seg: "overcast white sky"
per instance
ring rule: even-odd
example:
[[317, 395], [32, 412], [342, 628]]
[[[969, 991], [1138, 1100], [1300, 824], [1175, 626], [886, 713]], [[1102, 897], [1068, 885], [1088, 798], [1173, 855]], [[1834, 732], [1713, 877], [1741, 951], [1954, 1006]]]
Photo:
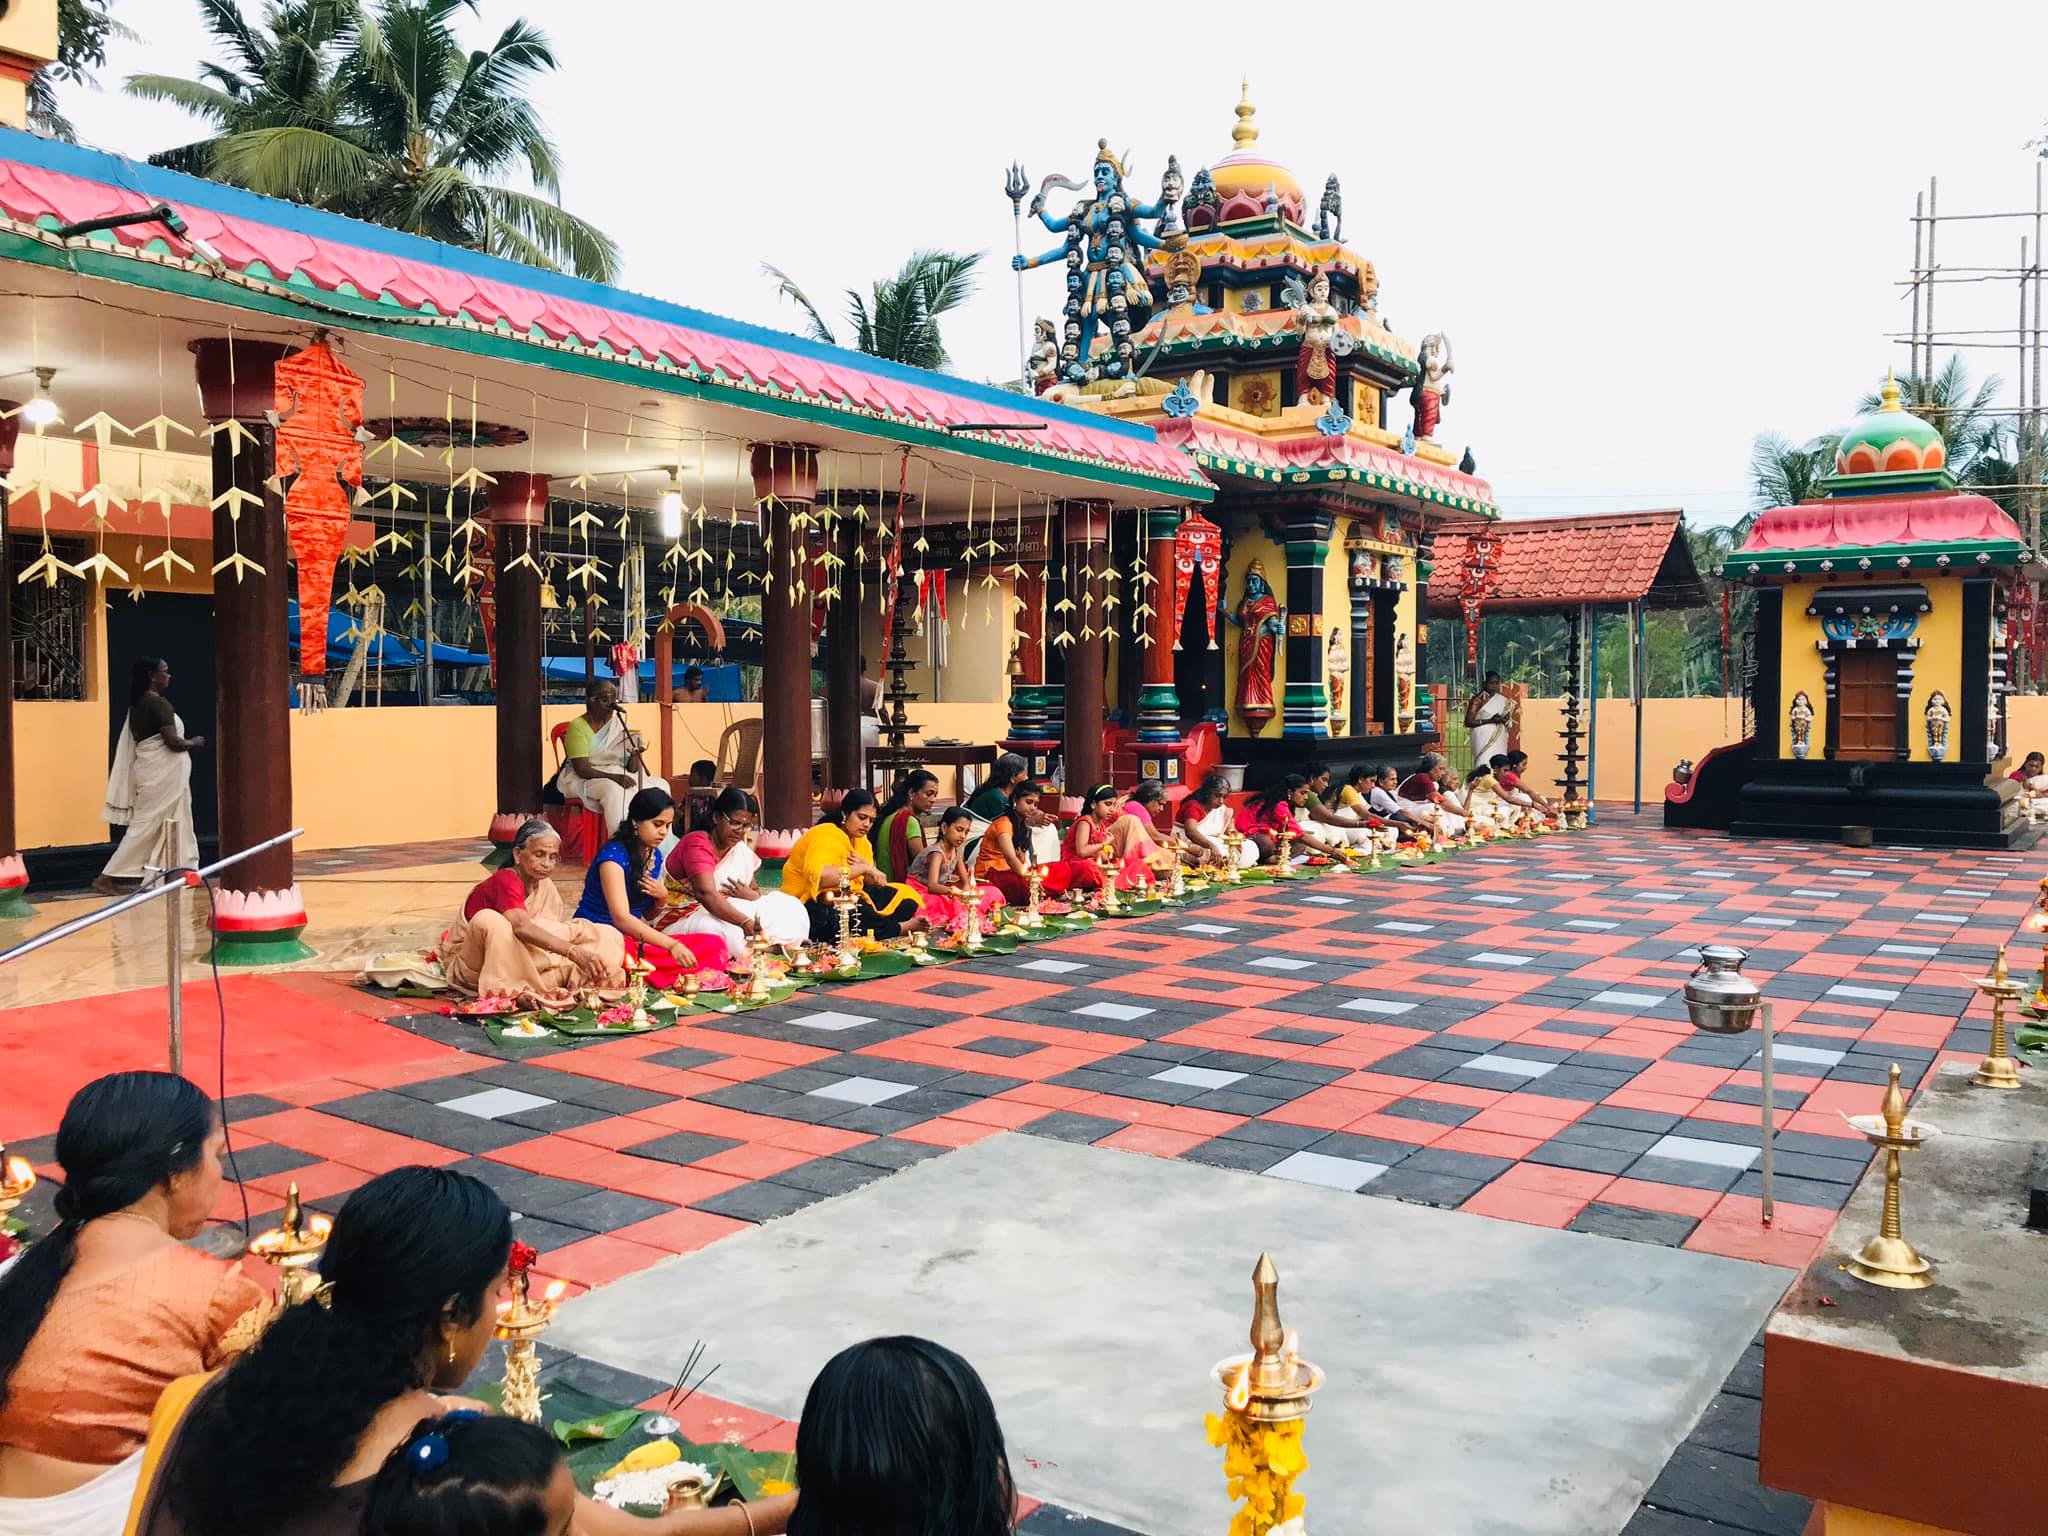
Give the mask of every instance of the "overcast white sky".
[[[1186, 3], [1157, 9], [1078, 4], [699, 4], [678, 0], [483, 0], [478, 39], [520, 13], [547, 30], [563, 66], [540, 97], [566, 166], [565, 202], [621, 243], [626, 286], [743, 319], [793, 327], [758, 265], [782, 264], [819, 300], [892, 269], [918, 245], [988, 250], [990, 269], [975, 300], [946, 325], [957, 369], [976, 378], [1015, 377], [1017, 313], [1005, 166], [1084, 176], [1098, 135], [1134, 156], [1139, 190], [1154, 191], [1169, 151], [1189, 172], [1228, 153], [1240, 74], [1249, 74], [1264, 149], [1294, 170], [1313, 198], [1332, 169], [1344, 183], [1347, 240], [1378, 267], [1384, 316], [1406, 337], [1446, 330], [1459, 366], [1439, 439], [1472, 452], [1511, 515], [1682, 505], [1700, 520], [1724, 520], [1745, 506], [1748, 445], [1762, 429], [1802, 437], [1835, 427], [1905, 348], [1885, 339], [1905, 326], [1913, 196], [1935, 175], [1945, 212], [2032, 208], [2036, 162], [2025, 146], [2048, 118], [2048, 5], [2038, 0], [1953, 0], [1939, 8], [1881, 0], [1724, 0], [1719, 5], [1452, 3], [1387, 6]], [[117, 82], [135, 70], [188, 73], [207, 45], [189, 0], [117, 0], [116, 11], [145, 41], [118, 47], [101, 93], [69, 91], [65, 104], [88, 142], [139, 156], [189, 135], [180, 113], [123, 99]], [[1943, 265], [2013, 264], [2022, 224], [1947, 224]], [[2013, 325], [2018, 301], [2011, 283], [1941, 291], [1942, 327]], [[1055, 312], [1058, 278], [1029, 274], [1028, 313]], [[2009, 381], [2014, 354], [1965, 354]]]

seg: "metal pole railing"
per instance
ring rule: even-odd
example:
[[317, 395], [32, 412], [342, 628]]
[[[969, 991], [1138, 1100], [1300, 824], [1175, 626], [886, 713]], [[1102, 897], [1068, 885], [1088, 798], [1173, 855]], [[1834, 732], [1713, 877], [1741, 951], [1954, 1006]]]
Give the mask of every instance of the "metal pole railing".
[[198, 869], [162, 871], [158, 881], [93, 912], [54, 927], [0, 953], [0, 966], [160, 899], [168, 899], [166, 946], [168, 981], [169, 1071], [181, 1072], [183, 1055], [182, 1020], [182, 896], [185, 889], [200, 886], [211, 876], [257, 854], [304, 836], [304, 828], [295, 828]]

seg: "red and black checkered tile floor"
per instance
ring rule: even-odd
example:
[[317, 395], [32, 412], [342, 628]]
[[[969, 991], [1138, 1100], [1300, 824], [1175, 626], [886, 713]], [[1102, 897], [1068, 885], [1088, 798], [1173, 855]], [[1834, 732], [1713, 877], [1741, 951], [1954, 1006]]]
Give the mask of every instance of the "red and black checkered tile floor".
[[[2025, 913], [2038, 861], [2013, 855], [1744, 844], [1632, 826], [1472, 852], [1419, 870], [1236, 889], [1206, 903], [996, 957], [801, 995], [787, 1005], [627, 1040], [542, 1049], [509, 1060], [469, 1024], [405, 1013], [361, 1029], [411, 1031], [414, 1057], [379, 1049], [365, 1066], [347, 1044], [237, 1101], [240, 1169], [268, 1206], [291, 1180], [324, 1205], [376, 1170], [414, 1159], [464, 1167], [502, 1189], [555, 1275], [589, 1286], [1005, 1129], [1501, 1217], [1796, 1266], [1804, 1262], [1866, 1164], [1867, 1149], [1841, 1116], [1873, 1107], [1891, 1061], [1915, 1083], [1941, 1053], [1982, 1054], [1988, 1022], [1972, 982]], [[1758, 1223], [1758, 1036], [1698, 1036], [1687, 1024], [1679, 989], [1705, 942], [1739, 942], [1777, 1005], [1778, 1223]]]

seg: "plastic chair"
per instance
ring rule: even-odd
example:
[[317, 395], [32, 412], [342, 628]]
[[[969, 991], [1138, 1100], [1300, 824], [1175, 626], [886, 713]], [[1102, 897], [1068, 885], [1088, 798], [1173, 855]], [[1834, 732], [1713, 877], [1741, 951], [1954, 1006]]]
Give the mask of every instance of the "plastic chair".
[[[608, 838], [612, 829], [606, 826], [602, 815], [590, 809], [579, 800], [572, 800], [565, 796], [562, 806], [547, 808], [545, 818], [554, 826], [561, 841], [561, 857], [566, 863], [587, 864]], [[563, 721], [552, 728], [549, 737], [554, 759], [554, 773], [558, 775], [565, 761], [563, 740], [571, 721]]]

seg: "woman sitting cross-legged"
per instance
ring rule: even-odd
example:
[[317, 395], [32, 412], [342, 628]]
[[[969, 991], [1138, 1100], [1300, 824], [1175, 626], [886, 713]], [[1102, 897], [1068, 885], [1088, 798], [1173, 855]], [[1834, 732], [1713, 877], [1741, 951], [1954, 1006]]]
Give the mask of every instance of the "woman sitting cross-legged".
[[[923, 894], [925, 915], [935, 929], [958, 931], [965, 922], [966, 878], [970, 866], [964, 848], [975, 817], [962, 806], [953, 806], [941, 816], [937, 839], [926, 845], [911, 866], [909, 882]], [[1004, 905], [1004, 893], [993, 884], [980, 883], [975, 887], [974, 896], [985, 922]]]
[[[1040, 817], [1041, 787], [1026, 778], [1014, 784], [1007, 801], [1007, 808], [988, 822], [976, 854], [976, 878], [999, 891], [1008, 903], [1021, 906], [1029, 902], [1029, 871], [1034, 862], [1032, 851], [1032, 832]], [[1058, 897], [1083, 878], [1091, 878], [1099, 887], [1099, 877], [1073, 860], [1063, 859], [1040, 865], [1042, 895]]]
[[874, 841], [877, 851], [877, 865], [891, 881], [908, 880], [913, 862], [927, 845], [924, 819], [931, 814], [940, 793], [937, 775], [925, 769], [915, 769], [898, 781], [888, 801], [880, 807]]
[[704, 970], [722, 977], [727, 957], [726, 941], [714, 935], [699, 933], [664, 934], [651, 921], [668, 902], [669, 892], [656, 866], [657, 850], [674, 822], [675, 807], [666, 789], [648, 788], [635, 793], [613, 838], [593, 857], [574, 917], [587, 923], [608, 924], [623, 935], [626, 955], [644, 958], [655, 967], [649, 978], [654, 987], [671, 987], [682, 974]]
[[876, 802], [872, 792], [857, 788], [848, 791], [835, 812], [799, 837], [787, 857], [782, 874], [782, 891], [805, 904], [810, 914], [810, 937], [821, 942], [836, 941], [840, 931], [839, 911], [828, 898], [831, 893], [846, 888], [859, 898], [853, 912], [855, 930], [885, 940], [925, 926], [921, 898], [911, 886], [889, 882], [875, 864], [869, 834], [875, 820]]
[[579, 988], [615, 990], [624, 985], [624, 936], [616, 926], [570, 917], [552, 877], [561, 849], [558, 835], [548, 821], [536, 818], [521, 824], [513, 839], [511, 864], [487, 877], [470, 891], [458, 919], [443, 938], [443, 971], [456, 988], [467, 995], [507, 996], [549, 1007], [572, 1003]]
[[[181, 1379], [167, 1390], [152, 1423], [146, 1468], [133, 1519], [134, 1536], [385, 1536], [364, 1518], [374, 1480], [391, 1453], [412, 1438], [420, 1421], [479, 1404], [442, 1396], [471, 1377], [493, 1336], [512, 1241], [510, 1212], [494, 1191], [473, 1177], [442, 1168], [403, 1167], [375, 1177], [350, 1195], [337, 1217], [321, 1263], [323, 1298], [288, 1308], [248, 1353], [217, 1377]], [[749, 1510], [683, 1511], [646, 1521], [579, 1498], [572, 1524], [579, 1536], [729, 1536], [779, 1532], [785, 1525], [791, 1500], [767, 1500]]]
[[695, 900], [673, 929], [675, 933], [717, 936], [724, 945], [729, 960], [745, 954], [747, 937], [758, 930], [775, 946], [801, 945], [809, 936], [810, 917], [803, 904], [781, 890], [762, 891], [755, 881], [762, 862], [748, 838], [760, 815], [756, 797], [738, 786], [727, 786], [713, 802], [709, 828], [688, 833], [670, 853], [665, 867], [670, 887], [680, 882]]
[[579, 1497], [562, 1445], [546, 1429], [512, 1418], [460, 1409], [419, 1421], [405, 1441], [389, 1453], [371, 1485], [362, 1529], [377, 1536], [571, 1536]]
[[1008, 1536], [1015, 1530], [1017, 1498], [1001, 1428], [986, 1387], [970, 1365], [953, 1351], [920, 1337], [875, 1338], [840, 1351], [819, 1373], [807, 1395], [797, 1429], [796, 1450], [800, 1495], [789, 1525], [791, 1536]]
[[0, 1532], [10, 1536], [117, 1536], [135, 1488], [151, 1414], [164, 1387], [179, 1377], [214, 1367], [254, 1335], [269, 1303], [261, 1286], [245, 1272], [183, 1245], [204, 1226], [220, 1188], [223, 1132], [215, 1107], [202, 1091], [180, 1075], [131, 1071], [98, 1078], [74, 1094], [60, 1123], [54, 1150], [65, 1180], [55, 1199], [59, 1225], [20, 1255], [0, 1278]]
[[[1234, 814], [1228, 803], [1230, 782], [1219, 774], [1211, 774], [1181, 803], [1180, 828], [1186, 840], [1186, 856], [1194, 863], [1224, 868], [1232, 860], [1226, 833], [1234, 824]], [[1247, 838], [1237, 845], [1236, 860], [1240, 868], [1250, 868], [1259, 861], [1259, 849]]]
[[1070, 888], [1100, 889], [1103, 882], [1100, 855], [1107, 846], [1118, 889], [1131, 890], [1146, 885], [1151, 856], [1158, 852], [1157, 840], [1145, 829], [1149, 818], [1128, 814], [1128, 805], [1109, 783], [1093, 786], [1083, 798], [1083, 811], [1068, 830], [1064, 853], [1079, 867], [1070, 880]]
[[1307, 851], [1338, 858], [1338, 850], [1304, 828], [1298, 816], [1308, 798], [1307, 780], [1300, 774], [1287, 774], [1268, 785], [1239, 808], [1236, 823], [1239, 831], [1257, 847], [1262, 861], [1277, 860], [1280, 830], [1289, 830], [1291, 843]]

